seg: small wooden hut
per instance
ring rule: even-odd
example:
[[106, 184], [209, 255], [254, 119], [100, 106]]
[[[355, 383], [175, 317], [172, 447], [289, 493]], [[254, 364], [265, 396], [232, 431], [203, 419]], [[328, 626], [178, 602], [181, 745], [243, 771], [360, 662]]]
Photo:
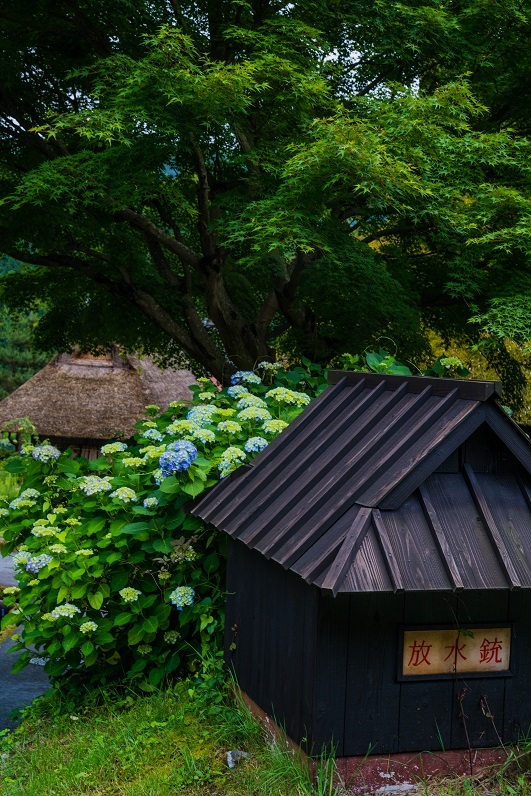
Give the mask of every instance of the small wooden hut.
[[106, 355], [98, 356], [77, 352], [58, 355], [39, 372], [0, 402], [0, 427], [16, 419], [28, 417], [35, 426], [40, 437], [48, 439], [61, 450], [72, 447], [74, 454], [92, 458], [96, 457], [102, 444], [113, 439], [128, 439], [134, 432], [134, 425], [144, 414], [146, 404], [156, 404], [165, 410], [171, 401], [192, 399], [188, 387], [196, 380], [189, 370], [159, 369], [150, 357], [142, 358], [121, 354], [115, 346]]
[[284, 726], [290, 737], [314, 753], [333, 743], [338, 757], [488, 747], [516, 741], [531, 726], [531, 442], [499, 405], [500, 383], [332, 372], [332, 385], [254, 460], [211, 489], [193, 508], [193, 513], [229, 534], [226, 657], [246, 695]]

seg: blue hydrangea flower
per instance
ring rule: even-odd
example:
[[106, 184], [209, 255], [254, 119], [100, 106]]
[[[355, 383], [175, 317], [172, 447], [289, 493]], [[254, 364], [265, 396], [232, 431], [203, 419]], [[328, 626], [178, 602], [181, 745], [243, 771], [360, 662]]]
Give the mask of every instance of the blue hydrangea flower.
[[143, 437], [155, 441], [159, 442], [163, 440], [163, 436], [161, 432], [154, 428], [149, 428], [141, 432]]
[[83, 476], [77, 481], [78, 488], [88, 496], [91, 496], [98, 493], [112, 490], [113, 488], [108, 476], [101, 477], [93, 475]]
[[248, 439], [244, 446], [244, 450], [248, 453], [259, 452], [265, 448], [268, 444], [267, 440], [260, 436], [256, 436]]
[[30, 557], [25, 566], [26, 571], [36, 574], [37, 573], [53, 560], [51, 555], [42, 554], [38, 556], [33, 558]]
[[227, 393], [230, 397], [235, 398], [242, 395], [249, 393], [248, 389], [242, 385], [238, 384], [227, 388]]
[[158, 505], [159, 501], [156, 497], [146, 497], [143, 502], [143, 506], [148, 509], [156, 507]]
[[128, 487], [121, 487], [110, 493], [110, 497], [116, 499], [120, 500], [125, 503], [133, 502], [137, 502], [137, 496], [134, 490]]
[[41, 445], [35, 447], [31, 452], [32, 458], [43, 463], [46, 463], [52, 460], [55, 460], [59, 458], [61, 454], [59, 450], [55, 447], [51, 445]]
[[237, 413], [237, 418], [242, 421], [248, 421], [261, 422], [267, 421], [272, 419], [272, 417], [268, 410], [261, 407], [249, 407], [242, 410]]
[[182, 610], [186, 606], [193, 605], [195, 594], [194, 588], [185, 586], [183, 587], [178, 587], [170, 593], [169, 600], [176, 606], [178, 610]]
[[241, 383], [252, 384], [261, 384], [261, 378], [252, 371], [238, 371], [231, 375], [231, 384], [236, 385]]
[[217, 411], [215, 406], [207, 405], [199, 405], [191, 408], [187, 414], [187, 419], [200, 426], [209, 424], [212, 420], [212, 417]]
[[159, 464], [163, 477], [167, 477], [175, 472], [187, 470], [198, 455], [197, 448], [190, 442], [185, 440], [181, 440], [170, 444], [162, 455], [159, 460]]
[[20, 493], [19, 497], [25, 499], [34, 499], [39, 497], [41, 493], [37, 490], [33, 488], [30, 488], [26, 489]]

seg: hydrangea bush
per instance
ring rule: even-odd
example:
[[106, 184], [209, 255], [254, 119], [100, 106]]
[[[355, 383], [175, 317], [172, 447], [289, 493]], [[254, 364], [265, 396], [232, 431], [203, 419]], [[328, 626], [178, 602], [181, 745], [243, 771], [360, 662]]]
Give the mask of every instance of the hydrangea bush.
[[220, 390], [206, 378], [194, 389], [193, 405], [175, 402], [164, 413], [151, 406], [132, 443], [109, 442], [96, 460], [74, 459], [50, 445], [26, 446], [24, 455], [8, 465], [25, 476], [21, 494], [0, 512], [5, 541], [4, 554], [14, 552], [18, 586], [4, 592], [5, 602], [13, 608], [2, 623], [22, 625], [14, 649], [23, 652], [13, 668], [20, 669], [36, 654], [46, 660], [45, 669], [55, 684], [76, 681], [95, 686], [114, 680], [138, 680], [141, 687], [150, 690], [168, 676], [192, 672], [202, 658], [219, 647], [223, 622], [224, 537], [186, 512], [186, 503], [260, 453], [325, 385], [322, 370], [315, 365], [288, 371], [264, 362], [255, 372], [237, 371], [230, 387]]

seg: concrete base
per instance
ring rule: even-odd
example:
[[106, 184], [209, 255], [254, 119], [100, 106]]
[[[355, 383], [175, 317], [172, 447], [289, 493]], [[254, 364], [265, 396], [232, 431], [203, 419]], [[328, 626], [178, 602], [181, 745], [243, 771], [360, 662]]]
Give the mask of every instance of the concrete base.
[[[354, 796], [369, 796], [373, 794], [393, 796], [397, 794], [413, 794], [417, 792], [416, 785], [426, 780], [463, 775], [477, 777], [502, 764], [507, 760], [507, 752], [500, 748], [490, 749], [454, 750], [435, 752], [425, 752], [399, 753], [384, 755], [341, 757], [336, 760], [338, 774], [348, 793]], [[261, 722], [270, 734], [289, 748], [297, 750], [310, 768], [315, 768], [315, 762], [305, 754], [255, 702], [240, 689], [239, 693], [251, 711]]]
[[473, 750], [450, 750], [437, 752], [399, 753], [382, 756], [374, 755], [363, 757], [345, 757], [337, 759], [337, 769], [342, 780], [350, 793], [354, 795], [406, 793], [413, 790], [414, 785], [432, 779], [465, 775], [477, 777], [507, 761], [507, 753], [502, 749], [475, 749]]

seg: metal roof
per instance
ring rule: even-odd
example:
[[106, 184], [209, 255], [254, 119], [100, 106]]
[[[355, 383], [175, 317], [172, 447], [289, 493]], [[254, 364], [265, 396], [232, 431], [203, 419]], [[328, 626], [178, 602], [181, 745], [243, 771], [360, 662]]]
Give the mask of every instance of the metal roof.
[[[500, 383], [371, 374], [331, 372], [332, 385], [253, 461], [216, 485], [196, 503], [191, 512], [323, 589], [337, 592], [443, 590], [531, 587], [531, 443], [499, 406]], [[488, 473], [470, 463], [453, 472], [438, 472], [445, 461], [482, 425], [490, 427], [516, 464], [505, 473]]]

